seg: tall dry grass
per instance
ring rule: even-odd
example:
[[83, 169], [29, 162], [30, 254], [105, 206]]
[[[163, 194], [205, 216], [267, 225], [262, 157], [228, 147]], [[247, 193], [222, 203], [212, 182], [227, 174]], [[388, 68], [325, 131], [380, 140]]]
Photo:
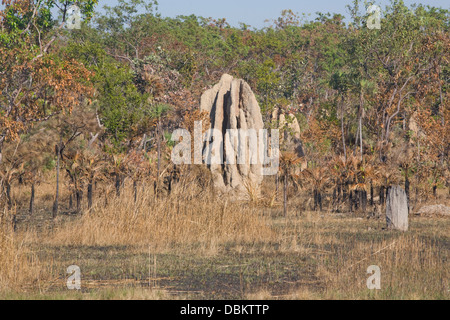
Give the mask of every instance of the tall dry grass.
[[[344, 252], [337, 252], [336, 255], [343, 257], [333, 262], [324, 258], [317, 273], [323, 275], [326, 285], [326, 297], [334, 299], [365, 299], [369, 298], [384, 299], [448, 299], [449, 282], [448, 251], [428, 239], [422, 239], [417, 235], [403, 235], [394, 239], [381, 241], [359, 242], [354, 244], [353, 248], [343, 245], [337, 250], [348, 250]], [[381, 290], [367, 290], [367, 280], [370, 276], [367, 272], [367, 268], [372, 265], [379, 266], [381, 271]], [[334, 270], [339, 270], [339, 275], [329, 272]]]
[[0, 292], [21, 291], [34, 288], [39, 288], [49, 279], [51, 272], [48, 263], [42, 264], [37, 254], [33, 250], [31, 244], [36, 242], [36, 235], [30, 231], [24, 232], [15, 232], [11, 222], [11, 213], [5, 209], [0, 215]]
[[[136, 249], [136, 253], [175, 253], [182, 258], [187, 256], [202, 257], [222, 254], [230, 261], [240, 263], [238, 252], [254, 257], [263, 267], [280, 276], [278, 284], [285, 286], [281, 294], [269, 285], [250, 289], [245, 297], [252, 299], [419, 299], [448, 299], [449, 279], [448, 219], [435, 220], [411, 217], [411, 231], [404, 233], [382, 230], [386, 221], [336, 215], [330, 213], [305, 211], [305, 198], [291, 196], [288, 218], [282, 218], [282, 204], [274, 200], [273, 187], [257, 196], [243, 195], [248, 201], [232, 201], [215, 193], [208, 185], [194, 182], [174, 184], [170, 194], [161, 186], [159, 195], [155, 195], [153, 186], [139, 186], [136, 203], [134, 199], [132, 183], [128, 182], [123, 189], [120, 197], [116, 197], [114, 188], [99, 184], [93, 208], [78, 216], [68, 217], [62, 215], [55, 220], [49, 220], [50, 227], [34, 232], [19, 228], [19, 232], [12, 232], [10, 217], [2, 216], [0, 235], [0, 291], [24, 291], [31, 287], [38, 288], [52, 281], [52, 262], [46, 259], [54, 257], [60, 285], [68, 262], [72, 260], [71, 250], [75, 247], [91, 246], [96, 247], [117, 246], [119, 251]], [[369, 276], [366, 271], [369, 265], [378, 265], [381, 269], [382, 291], [367, 290], [366, 281]], [[287, 274], [270, 266], [278, 259], [285, 262], [300, 275], [297, 283], [283, 282]], [[39, 190], [40, 206], [48, 207], [54, 189], [44, 186]], [[87, 254], [84, 258], [91, 271], [105, 266], [96, 256]], [[123, 264], [118, 254], [111, 263]], [[123, 275], [124, 279], [132, 278], [134, 271]], [[115, 280], [114, 275], [107, 276], [102, 281]], [[50, 212], [37, 212], [41, 214], [51, 216]], [[287, 287], [293, 291], [285, 294]], [[43, 250], [40, 256], [37, 250]]]
[[183, 193], [179, 190], [175, 190], [168, 196], [156, 197], [151, 187], [138, 194], [138, 199], [135, 203], [132, 188], [124, 188], [122, 196], [116, 197], [112, 192], [107, 200], [101, 198], [94, 207], [79, 219], [58, 227], [46, 242], [56, 245], [83, 245], [94, 246], [117, 245], [123, 246], [134, 245], [150, 246], [154, 249], [182, 248], [183, 250], [189, 247], [213, 250], [220, 244], [268, 241], [274, 238], [275, 234], [270, 225], [269, 219], [261, 214], [261, 211], [245, 202], [232, 202], [209, 193], [202, 193], [194, 185]]
[[[294, 250], [303, 253], [316, 262], [315, 276], [322, 288], [318, 291], [309, 291], [308, 297], [327, 299], [449, 299], [450, 280], [450, 271], [449, 264], [450, 252], [448, 246], [448, 219], [433, 219], [411, 218], [411, 227], [407, 233], [383, 230], [384, 221], [355, 218], [342, 218], [311, 213], [293, 222], [291, 240], [287, 240], [286, 250]], [[373, 265], [380, 267], [381, 271], [381, 290], [368, 290], [367, 285], [367, 279], [371, 276], [367, 272], [368, 267]], [[303, 291], [295, 291], [288, 298], [303, 296]]]

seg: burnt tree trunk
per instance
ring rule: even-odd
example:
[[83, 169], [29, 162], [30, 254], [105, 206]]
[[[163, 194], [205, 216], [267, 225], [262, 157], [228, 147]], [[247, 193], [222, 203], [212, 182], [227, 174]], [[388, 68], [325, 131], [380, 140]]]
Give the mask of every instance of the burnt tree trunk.
[[5, 135], [1, 135], [0, 138], [0, 164], [2, 163], [3, 155], [2, 151], [3, 149], [3, 143], [5, 139]]
[[34, 211], [35, 192], [35, 185], [36, 184], [32, 183], [31, 188], [31, 195], [30, 199], [29, 214], [32, 215], [33, 215]]
[[346, 204], [345, 203], [346, 200], [347, 202], [348, 196], [348, 184], [346, 181], [342, 186], [342, 203]]
[[13, 214], [12, 223], [14, 233], [15, 232], [17, 231], [17, 215], [15, 214]]
[[173, 173], [171, 172], [168, 178], [168, 192], [169, 196], [172, 190], [172, 185]]
[[385, 203], [385, 187], [383, 186], [380, 187], [379, 196], [380, 206], [383, 206]]
[[338, 183], [337, 188], [337, 204], [338, 206], [341, 202], [342, 198], [342, 187], [340, 183]]
[[157, 173], [155, 189], [155, 195], [156, 197], [159, 191], [159, 181], [161, 173], [161, 141], [160, 130], [161, 128], [160, 119], [158, 119], [157, 128], [156, 127], [157, 143]]
[[417, 206], [419, 199], [419, 188], [420, 187], [416, 186], [415, 191], [415, 204], [413, 205]]
[[318, 198], [317, 194], [317, 190], [315, 189], [314, 188], [313, 193], [314, 205], [313, 210], [316, 211], [317, 211]]
[[374, 190], [373, 185], [374, 184], [370, 183], [370, 206], [373, 207], [374, 205]]
[[82, 205], [83, 191], [81, 190], [77, 190], [76, 193], [76, 200], [77, 204], [76, 209], [77, 214], [81, 213]]
[[104, 194], [105, 196], [104, 201], [105, 199], [104, 206], [107, 207], [108, 205], [108, 194], [106, 191]]
[[360, 206], [359, 207], [360, 201], [360, 193], [362, 193], [358, 190], [354, 190], [353, 198], [354, 206], [355, 211], [358, 211]]
[[410, 208], [410, 182], [407, 174], [406, 173], [405, 182], [405, 192], [407, 197], [408, 209]]
[[315, 188], [313, 192], [314, 196], [314, 211], [322, 211], [322, 196], [320, 191], [316, 189]]
[[288, 174], [287, 169], [284, 176], [284, 186], [283, 190], [284, 198], [284, 216], [287, 217], [287, 203], [288, 199], [287, 195], [288, 181]]
[[115, 180], [115, 182], [116, 194], [118, 198], [120, 195], [121, 189], [120, 191], [121, 187], [121, 183], [122, 185], [121, 181], [122, 179], [120, 173], [116, 173]]
[[349, 208], [349, 212], [352, 213], [353, 211], [353, 193], [350, 189], [348, 199]]
[[358, 199], [357, 197], [358, 205], [358, 209], [362, 212], [364, 213], [366, 211], [367, 207], [367, 192], [364, 190], [358, 190], [357, 193]]
[[335, 209], [337, 204], [337, 200], [338, 194], [337, 187], [335, 187], [333, 191], [333, 197], [332, 206], [333, 210]]
[[11, 190], [11, 186], [9, 182], [4, 183], [6, 184], [6, 194], [7, 206], [8, 210], [10, 210], [12, 209], [12, 205]]
[[279, 174], [277, 171], [276, 178], [276, 192], [278, 192], [279, 188]]
[[93, 200], [93, 183], [92, 179], [91, 179], [88, 184], [87, 190], [88, 204], [88, 209], [90, 210], [92, 208]]
[[318, 189], [317, 194], [317, 198], [320, 211], [324, 210], [323, 209], [322, 202], [322, 196], [320, 191]]
[[133, 182], [134, 201], [135, 204], [137, 201], [137, 182], [135, 179]]
[[58, 214], [59, 203], [59, 186], [60, 166], [60, 162], [61, 148], [62, 140], [60, 137], [60, 141], [59, 143], [56, 147], [57, 159], [57, 164], [56, 171], [57, 169], [56, 176], [56, 190], [55, 199], [52, 210], [52, 217], [55, 219]]
[[72, 192], [69, 197], [69, 210], [72, 210], [73, 208], [73, 197]]

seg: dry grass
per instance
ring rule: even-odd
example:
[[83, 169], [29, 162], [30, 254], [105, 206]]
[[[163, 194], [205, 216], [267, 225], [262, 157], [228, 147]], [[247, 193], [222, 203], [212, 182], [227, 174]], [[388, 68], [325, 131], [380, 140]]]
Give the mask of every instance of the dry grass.
[[218, 245], [228, 242], [244, 243], [251, 242], [269, 241], [274, 238], [274, 231], [269, 227], [270, 221], [261, 215], [260, 211], [246, 203], [240, 202], [232, 202], [211, 196], [189, 199], [181, 199], [175, 194], [158, 200], [151, 191], [143, 192], [136, 203], [130, 189], [126, 189], [126, 193], [119, 198], [115, 197], [111, 198], [106, 206], [98, 205], [73, 223], [61, 225], [45, 242], [54, 245], [70, 245], [101, 246], [110, 245], [151, 247], [153, 251], [180, 248], [184, 250], [189, 247], [202, 249], [215, 252]]
[[[322, 274], [326, 284], [326, 297], [334, 299], [364, 299], [368, 298], [391, 299], [425, 299], [429, 298], [440, 299], [449, 298], [447, 293], [449, 286], [448, 280], [449, 272], [447, 263], [448, 259], [448, 251], [442, 248], [439, 243], [429, 239], [424, 239], [416, 234], [411, 235], [399, 235], [390, 239], [363, 241], [355, 240], [344, 245], [341, 240], [340, 245], [336, 245], [336, 250], [333, 254], [342, 258], [336, 259], [330, 259], [330, 257], [322, 257], [318, 274]], [[366, 283], [368, 277], [367, 268], [372, 265], [380, 266], [381, 272], [381, 282], [382, 290], [368, 291]], [[339, 270], [338, 274], [331, 271]]]
[[0, 217], [0, 294], [12, 290], [28, 290], [38, 288], [45, 286], [45, 282], [50, 280], [52, 273], [47, 264], [43, 264], [36, 253], [32, 250], [30, 243], [36, 242], [37, 236], [32, 232], [14, 232], [11, 222], [11, 215], [5, 209]]
[[[383, 230], [386, 221], [379, 219], [305, 211], [306, 198], [290, 196], [288, 219], [283, 218], [281, 204], [273, 199], [273, 190], [268, 188], [260, 194], [271, 201], [231, 201], [193, 184], [188, 187], [182, 184], [173, 189], [169, 196], [164, 191], [156, 197], [152, 188], [139, 189], [138, 200], [135, 204], [131, 185], [126, 185], [119, 199], [106, 188], [96, 190], [97, 198], [94, 207], [80, 216], [61, 215], [56, 221], [45, 218], [52, 216], [45, 208], [50, 208], [52, 188], [46, 187], [38, 191], [39, 210], [36, 216], [25, 218], [18, 232], [13, 233], [6, 217], [2, 222], [0, 250], [0, 298], [108, 299], [139, 299], [234, 298], [263, 300], [268, 299], [449, 299], [449, 272], [448, 263], [450, 243], [449, 234], [450, 218], [411, 217], [411, 230], [406, 233]], [[66, 267], [75, 263], [83, 268], [83, 292], [69, 292], [65, 289]], [[372, 291], [367, 289], [367, 267], [374, 264], [381, 268], [381, 290]], [[46, 221], [38, 231], [23, 226], [33, 225], [33, 221]]]

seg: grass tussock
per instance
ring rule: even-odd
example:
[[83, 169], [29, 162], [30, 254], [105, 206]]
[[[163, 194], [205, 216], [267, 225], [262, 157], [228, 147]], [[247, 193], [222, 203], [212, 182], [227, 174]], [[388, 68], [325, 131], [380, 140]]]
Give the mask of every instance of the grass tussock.
[[41, 288], [46, 281], [50, 279], [52, 273], [47, 264], [42, 264], [36, 252], [33, 252], [31, 244], [36, 241], [36, 235], [31, 232], [14, 232], [10, 219], [12, 217], [6, 210], [1, 213], [0, 220], [0, 292], [21, 291], [27, 290], [33, 288]]
[[185, 248], [189, 246], [211, 247], [228, 242], [238, 243], [267, 241], [273, 238], [274, 233], [270, 226], [270, 222], [255, 208], [245, 203], [231, 202], [210, 196], [202, 198], [181, 198], [175, 194], [163, 199], [157, 199], [152, 192], [145, 192], [139, 196], [136, 203], [131, 193], [109, 199], [107, 206], [98, 205], [77, 220], [57, 228], [49, 240], [51, 244], [68, 245], [85, 245], [90, 246], [119, 245], [123, 246], [136, 245], [143, 245], [163, 249], [180, 246]]

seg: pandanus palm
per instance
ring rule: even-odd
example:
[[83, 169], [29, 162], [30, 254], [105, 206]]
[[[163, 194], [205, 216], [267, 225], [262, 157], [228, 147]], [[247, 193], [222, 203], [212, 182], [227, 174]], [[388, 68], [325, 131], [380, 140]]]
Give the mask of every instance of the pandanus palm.
[[87, 194], [88, 198], [88, 209], [92, 209], [93, 199], [93, 188], [95, 184], [98, 180], [102, 180], [104, 177], [102, 169], [107, 165], [104, 160], [100, 158], [100, 156], [94, 154], [86, 153], [84, 155], [84, 176], [83, 178], [87, 180], [88, 186]]
[[81, 212], [81, 208], [84, 186], [87, 185], [88, 191], [87, 193], [88, 197], [88, 208], [92, 208], [93, 190], [93, 186], [96, 180], [100, 179], [102, 177], [102, 169], [105, 165], [105, 163], [99, 156], [86, 151], [82, 152], [78, 150], [75, 154], [69, 155], [64, 159], [65, 167], [71, 181], [71, 186], [75, 193], [77, 204], [77, 213]]
[[382, 164], [379, 169], [380, 187], [380, 205], [384, 205], [385, 204], [388, 188], [391, 185], [399, 182], [399, 175], [398, 170], [387, 164]]
[[328, 167], [324, 166], [319, 166], [321, 167], [316, 167], [304, 170], [305, 175], [307, 178], [308, 182], [312, 185], [313, 189], [314, 199], [314, 210], [318, 210], [320, 207], [321, 212], [323, 208], [322, 195], [325, 189], [329, 184], [331, 179], [330, 178], [330, 173]]
[[5, 195], [6, 203], [9, 211], [12, 207], [11, 186], [13, 182], [18, 176], [18, 172], [19, 172], [17, 168], [5, 168], [5, 167], [0, 170], [0, 184], [1, 188], [0, 193], [1, 194]]
[[335, 190], [333, 192], [333, 204], [334, 210], [337, 210], [341, 203], [345, 200], [347, 196], [346, 183], [348, 179], [348, 168], [347, 161], [345, 157], [336, 155], [330, 160], [329, 171], [330, 177], [334, 182], [335, 186]]
[[295, 152], [289, 152], [285, 151], [287, 152], [281, 152], [280, 163], [282, 172], [282, 176], [284, 183], [283, 192], [284, 214], [285, 218], [287, 215], [287, 203], [288, 199], [287, 195], [288, 181], [291, 169], [293, 168], [301, 163], [302, 159], [302, 158], [298, 156]]
[[127, 174], [132, 178], [133, 182], [134, 201], [137, 202], [137, 186], [139, 182], [141, 182], [151, 174], [151, 164], [150, 160], [145, 152], [133, 150], [127, 156], [123, 165], [128, 172]]

